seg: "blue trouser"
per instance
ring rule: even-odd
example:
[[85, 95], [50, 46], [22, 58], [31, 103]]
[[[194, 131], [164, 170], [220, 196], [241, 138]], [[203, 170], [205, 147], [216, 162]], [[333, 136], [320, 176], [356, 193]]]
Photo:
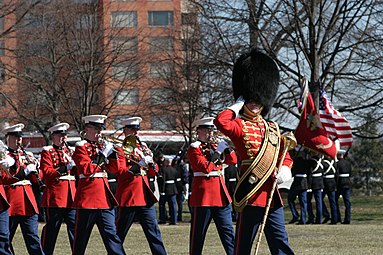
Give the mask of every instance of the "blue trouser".
[[48, 255], [53, 254], [58, 235], [62, 222], [65, 222], [66, 224], [68, 236], [71, 247], [73, 247], [74, 234], [75, 228], [75, 224], [76, 210], [69, 208], [57, 208], [49, 207], [45, 209], [46, 211], [46, 223], [42, 230], [41, 243], [45, 254]]
[[172, 224], [176, 224], [177, 222], [177, 207], [176, 194], [172, 195], [165, 195], [165, 198], [168, 203], [169, 207], [170, 223]]
[[185, 199], [184, 194], [181, 192], [180, 192], [176, 195], [177, 207], [177, 221], [182, 221], [183, 219], [182, 215], [183, 211], [183, 203]]
[[203, 247], [207, 231], [211, 221], [213, 219], [220, 237], [221, 242], [226, 252], [226, 254], [230, 255], [234, 253], [234, 230], [232, 225], [231, 206], [229, 203], [228, 205], [221, 207], [193, 207], [192, 222], [190, 233], [190, 239], [189, 254], [202, 254]]
[[120, 207], [119, 210], [119, 215], [116, 223], [117, 227], [117, 233], [123, 243], [129, 230], [133, 223], [135, 216], [138, 218], [150, 247], [151, 253], [158, 255], [166, 254], [166, 250], [164, 246], [160, 230], [158, 225], [155, 208], [154, 205], [144, 206]]
[[[246, 206], [241, 213], [238, 213], [238, 217], [236, 229], [235, 250], [235, 254], [242, 255], [250, 254], [253, 243], [260, 225], [263, 219], [265, 212], [265, 208], [256, 206]], [[283, 207], [279, 207], [277, 208], [270, 208], [266, 223], [264, 230], [265, 235], [271, 254], [276, 254], [280, 255], [285, 254], [294, 254], [288, 242], [288, 236], [285, 227], [285, 223]]]
[[17, 228], [19, 224], [23, 235], [25, 244], [29, 254], [37, 255], [44, 254], [40, 242], [38, 234], [38, 216], [39, 215], [35, 214], [31, 216], [9, 216], [9, 222], [10, 236], [11, 250], [13, 251], [12, 245], [12, 241]]
[[314, 197], [314, 198], [316, 206], [316, 212], [315, 223], [317, 224], [321, 224], [322, 222], [322, 200], [323, 202], [322, 195], [322, 190], [320, 189], [315, 189], [311, 191], [313, 192], [308, 192], [307, 195], [307, 208], [309, 219], [309, 221], [313, 222], [314, 220], [314, 215], [312, 206], [311, 202], [313, 195]]
[[[331, 191], [325, 192], [325, 190], [322, 194], [323, 199], [322, 204], [323, 213], [323, 217], [328, 218], [331, 216], [331, 222], [332, 224], [336, 224], [337, 222], [337, 212], [336, 197], [336, 193], [335, 191]], [[331, 215], [330, 215], [325, 203], [324, 204], [324, 199], [326, 195], [327, 195], [329, 202], [330, 207]]]
[[351, 190], [350, 188], [345, 188], [347, 189], [342, 189], [338, 190], [336, 196], [337, 210], [337, 214], [338, 220], [341, 220], [341, 217], [339, 207], [339, 198], [341, 194], [342, 196], [345, 207], [345, 212], [344, 223], [350, 223], [351, 217], [351, 204], [350, 200]]
[[297, 196], [299, 201], [300, 207], [300, 221], [298, 221], [302, 224], [306, 224], [307, 214], [307, 191], [305, 190], [290, 190], [288, 194], [288, 204], [294, 219], [298, 219], [299, 218], [299, 214], [296, 208], [295, 204], [295, 200]]
[[10, 249], [10, 243], [9, 238], [10, 234], [9, 227], [9, 220], [8, 209], [6, 209], [1, 211], [0, 212], [0, 254], [9, 255], [13, 254], [12, 253]]
[[73, 255], [79, 255], [84, 254], [94, 225], [96, 224], [100, 233], [108, 254], [125, 254], [120, 238], [117, 236], [116, 231], [114, 209], [110, 208], [111, 209], [77, 209], [75, 229], [75, 233], [73, 247]]

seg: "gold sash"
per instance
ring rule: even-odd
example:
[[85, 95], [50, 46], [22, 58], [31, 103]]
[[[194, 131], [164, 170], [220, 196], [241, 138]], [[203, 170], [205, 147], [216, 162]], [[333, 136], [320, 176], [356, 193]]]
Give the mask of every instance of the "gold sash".
[[260, 188], [275, 169], [277, 162], [280, 146], [280, 139], [281, 139], [278, 125], [275, 123], [271, 126], [263, 119], [265, 126], [265, 134], [262, 145], [255, 159], [253, 160], [243, 160], [241, 165], [250, 165], [246, 171], [242, 173], [237, 184], [235, 189], [233, 202], [235, 207], [238, 212], [241, 212], [247, 204], [250, 197]]

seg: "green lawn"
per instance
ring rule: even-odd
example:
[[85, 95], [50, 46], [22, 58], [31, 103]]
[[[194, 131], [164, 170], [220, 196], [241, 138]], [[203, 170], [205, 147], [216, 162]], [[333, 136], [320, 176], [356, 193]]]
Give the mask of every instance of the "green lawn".
[[[383, 254], [383, 197], [352, 197], [352, 219], [350, 225], [308, 225], [304, 226], [300, 225], [286, 225], [290, 242], [296, 254], [324, 255], [347, 255], [374, 254], [378, 255]], [[168, 254], [188, 254], [188, 245], [190, 224], [186, 222], [182, 222], [176, 226], [160, 225], [162, 234]], [[124, 246], [127, 254], [151, 254], [148, 245], [140, 225], [134, 224], [125, 241]], [[204, 247], [204, 254], [225, 254], [213, 223], [210, 225]], [[97, 228], [95, 227], [88, 245], [86, 255], [106, 254], [104, 247]], [[69, 243], [67, 239], [64, 224], [61, 229], [56, 247], [55, 254], [59, 255], [70, 254]], [[19, 227], [13, 242], [16, 254], [27, 254]], [[265, 238], [263, 237], [259, 254], [269, 254]], [[287, 207], [285, 213], [287, 222], [292, 218], [290, 212]], [[185, 212], [184, 216], [186, 221], [190, 218], [189, 214]]]

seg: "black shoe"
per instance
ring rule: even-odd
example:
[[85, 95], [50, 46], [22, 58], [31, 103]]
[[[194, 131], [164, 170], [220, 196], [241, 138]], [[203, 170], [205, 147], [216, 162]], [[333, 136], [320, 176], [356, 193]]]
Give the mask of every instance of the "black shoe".
[[175, 223], [169, 223], [169, 225], [178, 225]]
[[323, 221], [322, 220], [322, 224], [328, 223], [327, 222], [331, 219], [329, 217], [325, 217]]
[[305, 225], [306, 223], [300, 221], [295, 225]]
[[311, 219], [307, 221], [306, 224], [314, 224], [314, 220], [311, 220]]
[[168, 222], [164, 221], [159, 221], [158, 224], [166, 224]]
[[298, 218], [294, 218], [288, 222], [288, 224], [292, 224], [296, 222], [298, 222]]
[[342, 224], [350, 224], [350, 222], [343, 221]]

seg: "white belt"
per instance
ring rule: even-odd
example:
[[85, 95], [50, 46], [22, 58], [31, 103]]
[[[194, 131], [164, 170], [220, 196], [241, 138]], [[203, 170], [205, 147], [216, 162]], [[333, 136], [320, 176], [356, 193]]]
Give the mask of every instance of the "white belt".
[[160, 195], [166, 195], [166, 193], [160, 193]]
[[313, 176], [311, 177], [318, 177], [322, 176], [322, 173], [316, 173], [311, 175]]
[[173, 184], [176, 182], [173, 180], [169, 180], [164, 182], [166, 183], [164, 184]]
[[296, 174], [295, 177], [299, 177], [306, 178], [307, 176], [307, 174]]
[[149, 181], [154, 181], [154, 178], [149, 178]]
[[177, 182], [181, 181], [181, 178], [177, 178], [176, 180]]
[[327, 179], [334, 178], [335, 178], [335, 175], [325, 175], [324, 178], [329, 178]]
[[202, 172], [194, 172], [193, 175], [195, 177], [217, 177], [222, 175], [221, 172], [222, 171], [211, 171], [210, 173], [206, 174]]
[[117, 182], [117, 180], [115, 179], [108, 179], [108, 182]]
[[81, 179], [88, 178], [107, 178], [107, 173], [105, 172], [99, 172], [92, 174], [88, 176], [86, 176], [82, 174], [79, 175], [80, 180]]
[[238, 180], [235, 178], [231, 178], [230, 177], [229, 182], [234, 182]]
[[11, 186], [23, 186], [32, 185], [30, 181], [28, 180], [21, 180], [23, 181], [19, 181], [15, 183], [11, 184]]
[[61, 176], [57, 179], [62, 180], [74, 181], [75, 179], [75, 177], [71, 175], [64, 175], [62, 176]]
[[339, 177], [349, 177], [351, 175], [349, 174], [339, 174]]

